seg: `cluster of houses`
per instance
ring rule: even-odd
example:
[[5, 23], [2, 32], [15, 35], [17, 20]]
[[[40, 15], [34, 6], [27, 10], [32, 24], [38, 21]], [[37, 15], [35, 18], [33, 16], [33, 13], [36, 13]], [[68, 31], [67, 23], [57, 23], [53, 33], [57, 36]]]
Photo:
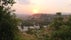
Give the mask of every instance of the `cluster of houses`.
[[[30, 29], [38, 29], [36, 30], [40, 29], [40, 28], [39, 24], [38, 26], [34, 25], [35, 26], [22, 26], [24, 27], [18, 26], [18, 29], [22, 32], [28, 31]], [[45, 28], [48, 26], [43, 26]]]

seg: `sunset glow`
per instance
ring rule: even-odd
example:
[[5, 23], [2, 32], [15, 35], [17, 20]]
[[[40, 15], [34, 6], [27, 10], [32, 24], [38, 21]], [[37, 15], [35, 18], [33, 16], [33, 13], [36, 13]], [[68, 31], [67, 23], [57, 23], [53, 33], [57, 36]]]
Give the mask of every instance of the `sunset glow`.
[[39, 9], [33, 9], [33, 13], [38, 13], [39, 11]]
[[27, 13], [29, 14], [40, 13], [38, 12], [43, 13], [54, 13], [58, 11], [59, 12], [66, 12], [67, 14], [67, 12], [71, 13], [71, 0], [16, 0], [16, 4], [12, 7], [16, 10], [16, 13], [22, 13], [22, 14], [26, 13], [27, 15]]
[[40, 12], [38, 11], [42, 10], [40, 9], [40, 5], [42, 5], [43, 1], [44, 0], [32, 0], [30, 1], [33, 5], [32, 13], [35, 14]]

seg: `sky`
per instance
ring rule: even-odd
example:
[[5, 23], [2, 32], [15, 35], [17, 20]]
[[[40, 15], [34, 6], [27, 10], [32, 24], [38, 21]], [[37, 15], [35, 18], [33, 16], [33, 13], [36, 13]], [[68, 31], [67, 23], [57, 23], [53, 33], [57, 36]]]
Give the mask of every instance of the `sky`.
[[54, 13], [58, 12], [71, 13], [71, 0], [15, 0], [16, 2], [13, 7], [14, 10], [15, 8], [16, 12], [16, 13], [21, 14], [30, 14], [43, 13]]

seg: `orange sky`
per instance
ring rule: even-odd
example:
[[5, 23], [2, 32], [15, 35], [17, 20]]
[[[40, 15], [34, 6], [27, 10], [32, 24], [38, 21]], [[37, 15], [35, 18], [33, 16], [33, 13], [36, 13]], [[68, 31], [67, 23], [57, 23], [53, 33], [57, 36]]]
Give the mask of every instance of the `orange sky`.
[[71, 0], [16, 0], [16, 5], [15, 3], [13, 7], [16, 11], [16, 13], [24, 13], [22, 14], [26, 13], [30, 14], [39, 13], [49, 13], [62, 12], [71, 12]]

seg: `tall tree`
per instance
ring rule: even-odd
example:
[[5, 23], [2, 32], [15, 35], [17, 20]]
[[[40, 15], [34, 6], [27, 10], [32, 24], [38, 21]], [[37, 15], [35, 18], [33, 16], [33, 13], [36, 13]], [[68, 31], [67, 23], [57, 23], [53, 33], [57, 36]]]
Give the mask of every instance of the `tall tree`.
[[15, 33], [14, 35], [16, 28], [17, 24], [17, 20], [14, 15], [13, 13], [13, 9], [12, 11], [11, 8], [15, 2], [13, 1], [15, 0], [0, 0], [0, 40], [14, 40], [15, 35], [14, 37]]

